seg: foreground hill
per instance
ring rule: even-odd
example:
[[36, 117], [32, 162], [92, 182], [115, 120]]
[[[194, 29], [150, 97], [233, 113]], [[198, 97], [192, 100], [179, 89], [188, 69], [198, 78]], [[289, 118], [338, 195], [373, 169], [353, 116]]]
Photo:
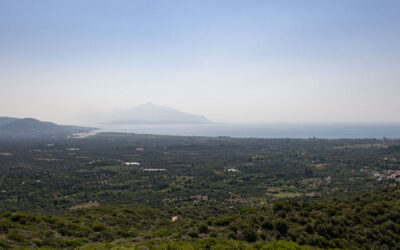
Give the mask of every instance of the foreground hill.
[[134, 108], [116, 115], [117, 117], [109, 124], [120, 124], [124, 125], [131, 124], [198, 124], [211, 123], [204, 116], [185, 113], [171, 108], [153, 104], [147, 103]]
[[23, 213], [4, 213], [0, 215], [0, 246], [7, 247], [25, 246], [30, 247], [66, 247], [75, 248], [84, 246], [94, 248], [126, 247], [148, 249], [245, 249], [249, 248], [268, 249], [301, 249], [299, 245], [317, 248], [329, 248], [400, 249], [400, 189], [394, 187], [310, 203], [289, 201], [261, 207], [245, 209], [236, 214], [228, 214], [217, 217], [207, 217], [207, 212], [195, 208], [165, 209], [160, 210], [134, 206], [102, 206], [71, 211], [59, 216], [50, 217]]
[[28, 118], [20, 119], [16, 118], [0, 117], [0, 137], [32, 137], [49, 136], [53, 136], [68, 135], [68, 134], [84, 132], [91, 130], [91, 128], [87, 128], [75, 126], [70, 126], [58, 125], [54, 123], [40, 121], [32, 118]]

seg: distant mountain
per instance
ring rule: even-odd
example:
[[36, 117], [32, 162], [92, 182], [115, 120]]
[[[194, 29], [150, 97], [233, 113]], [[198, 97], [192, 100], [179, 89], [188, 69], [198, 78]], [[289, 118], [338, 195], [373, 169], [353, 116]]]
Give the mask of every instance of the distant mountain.
[[51, 136], [61, 136], [93, 130], [93, 128], [89, 128], [74, 126], [70, 126], [58, 125], [54, 123], [40, 121], [32, 118], [28, 118], [20, 119], [16, 118], [0, 117], [0, 137], [28, 137]]
[[107, 124], [118, 124], [122, 125], [133, 124], [202, 124], [211, 123], [207, 118], [201, 115], [197, 115], [185, 113], [172, 108], [147, 103], [136, 107], [127, 111], [122, 112], [118, 114], [118, 118]]

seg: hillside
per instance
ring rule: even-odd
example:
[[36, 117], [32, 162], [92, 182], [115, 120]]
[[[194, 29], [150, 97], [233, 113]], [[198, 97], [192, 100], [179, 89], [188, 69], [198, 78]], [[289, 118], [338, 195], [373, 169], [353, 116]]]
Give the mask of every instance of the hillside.
[[[311, 203], [287, 201], [261, 207], [244, 209], [235, 214], [227, 214], [217, 217], [208, 217], [206, 212], [192, 208], [170, 209], [166, 208], [161, 210], [135, 206], [103, 206], [71, 211], [59, 216], [40, 216], [24, 213], [5, 213], [0, 215], [0, 246], [51, 247], [78, 247], [86, 245], [105, 247], [104, 243], [112, 243], [106, 247], [117, 246], [137, 246], [144, 245], [150, 248], [163, 249], [168, 246], [176, 250], [180, 246], [186, 246], [205, 249], [207, 245], [212, 249], [218, 245], [229, 246], [244, 249], [252, 247], [270, 249], [273, 244], [283, 244], [294, 250], [297, 244], [320, 248], [385, 248], [400, 248], [400, 188], [386, 188]], [[275, 240], [285, 240], [280, 243]]]
[[109, 123], [111, 124], [119, 124], [123, 125], [132, 124], [198, 124], [211, 123], [208, 119], [203, 116], [185, 113], [174, 109], [158, 105], [148, 103], [136, 107], [127, 111], [122, 112], [116, 115], [115, 119]]
[[67, 135], [73, 133], [84, 132], [92, 129], [88, 128], [74, 126], [68, 126], [58, 125], [54, 123], [41, 121], [31, 118], [26, 118], [22, 119], [2, 117], [0, 119], [0, 136], [5, 137], [29, 137], [50, 136], [54, 136]]

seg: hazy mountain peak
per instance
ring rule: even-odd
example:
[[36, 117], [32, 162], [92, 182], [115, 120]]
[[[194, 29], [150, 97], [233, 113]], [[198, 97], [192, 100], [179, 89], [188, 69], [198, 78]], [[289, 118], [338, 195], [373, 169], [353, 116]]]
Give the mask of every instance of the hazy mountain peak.
[[149, 102], [136, 106], [139, 107], [163, 107], [161, 105], [157, 105], [150, 102]]
[[133, 108], [118, 115], [118, 118], [110, 123], [117, 124], [197, 124], [210, 123], [210, 121], [205, 117], [201, 115], [190, 114], [186, 113], [180, 111], [169, 107], [158, 105], [151, 103], [146, 103], [137, 106]]
[[174, 109], [167, 107], [159, 105], [158, 105], [148, 102], [149, 103], [145, 103], [137, 106], [129, 110], [149, 109], [156, 110], [162, 109], [166, 110], [166, 109], [170, 110], [174, 110]]

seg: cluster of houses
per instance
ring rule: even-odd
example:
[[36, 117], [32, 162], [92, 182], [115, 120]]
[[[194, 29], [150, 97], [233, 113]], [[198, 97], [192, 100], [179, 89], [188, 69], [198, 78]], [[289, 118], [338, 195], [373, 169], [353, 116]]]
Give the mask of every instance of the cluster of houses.
[[314, 197], [322, 195], [321, 194], [317, 192], [313, 191], [311, 192], [309, 192], [305, 194], [305, 195], [309, 197]]
[[166, 171], [166, 169], [162, 168], [147, 168], [143, 169], [143, 171], [148, 172], [153, 172]]
[[127, 166], [139, 166], [142, 164], [138, 162], [125, 162], [124, 164]]
[[70, 151], [80, 151], [80, 148], [68, 148], [65, 150]]
[[377, 173], [373, 174], [373, 178], [377, 180], [377, 181], [381, 181], [383, 179], [393, 180], [400, 181], [400, 170], [386, 170], [381, 174]]
[[[166, 169], [164, 168], [144, 168], [143, 171], [148, 172], [153, 172], [166, 171]], [[137, 166], [137, 167], [141, 166], [141, 163], [137, 162], [125, 162], [124, 165], [129, 166]]]

